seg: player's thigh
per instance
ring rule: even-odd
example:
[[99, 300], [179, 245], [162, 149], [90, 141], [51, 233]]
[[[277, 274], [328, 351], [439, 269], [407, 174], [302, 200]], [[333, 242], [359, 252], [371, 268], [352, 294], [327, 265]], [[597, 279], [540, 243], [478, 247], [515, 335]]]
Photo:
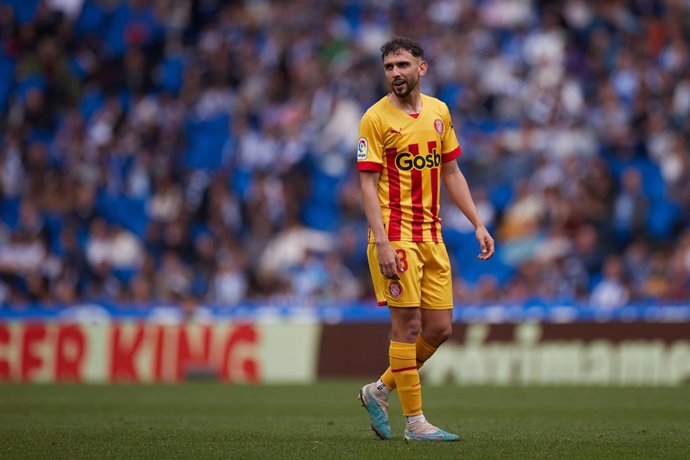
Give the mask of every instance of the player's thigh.
[[378, 305], [382, 306], [387, 304], [385, 293], [385, 278], [380, 271], [376, 254], [375, 244], [369, 243], [367, 247], [367, 256], [370, 273], [375, 294]]
[[416, 243], [394, 241], [390, 243], [395, 250], [403, 269], [398, 280], [392, 280], [387, 278], [380, 272], [375, 244], [369, 243], [367, 252], [372, 280], [378, 303], [381, 305], [385, 304], [395, 307], [419, 307], [421, 300], [421, 291], [420, 286], [422, 274], [422, 265], [419, 252]]
[[444, 243], [421, 243], [420, 250], [424, 266], [423, 275], [421, 282], [421, 307], [427, 309], [437, 309], [441, 310], [453, 308], [451, 264]]

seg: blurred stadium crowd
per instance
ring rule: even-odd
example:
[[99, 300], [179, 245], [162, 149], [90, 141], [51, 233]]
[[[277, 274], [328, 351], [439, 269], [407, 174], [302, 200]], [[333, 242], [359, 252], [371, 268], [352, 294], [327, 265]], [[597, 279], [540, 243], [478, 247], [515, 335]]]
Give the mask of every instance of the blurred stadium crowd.
[[497, 257], [481, 265], [476, 259], [478, 248], [469, 223], [448, 202], [443, 206], [444, 236], [455, 266], [457, 303], [589, 302], [606, 309], [637, 301], [690, 301], [690, 163], [690, 2], [686, 0], [531, 1], [527, 0], [298, 0], [290, 1], [150, 0], [0, 0], [0, 303], [7, 304], [109, 301], [140, 304], [189, 301], [229, 305], [249, 299], [323, 302], [368, 299], [372, 295], [365, 255], [366, 229], [354, 164], [359, 117], [366, 108], [386, 93], [378, 47], [396, 33], [419, 39], [432, 68], [422, 89], [448, 103], [462, 147], [461, 167], [470, 181], [481, 213], [498, 241]]

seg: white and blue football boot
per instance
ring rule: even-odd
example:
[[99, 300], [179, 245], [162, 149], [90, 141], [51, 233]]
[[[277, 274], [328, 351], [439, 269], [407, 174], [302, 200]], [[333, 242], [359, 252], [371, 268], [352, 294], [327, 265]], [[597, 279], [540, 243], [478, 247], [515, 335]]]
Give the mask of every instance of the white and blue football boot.
[[367, 411], [369, 415], [372, 429], [379, 438], [383, 440], [388, 440], [392, 438], [392, 434], [388, 416], [388, 396], [376, 389], [376, 383], [371, 383], [364, 386], [360, 391], [358, 397], [364, 407]]
[[433, 441], [442, 442], [459, 441], [459, 436], [455, 434], [449, 433], [425, 421], [421, 421], [406, 425], [407, 426], [404, 433], [404, 441]]

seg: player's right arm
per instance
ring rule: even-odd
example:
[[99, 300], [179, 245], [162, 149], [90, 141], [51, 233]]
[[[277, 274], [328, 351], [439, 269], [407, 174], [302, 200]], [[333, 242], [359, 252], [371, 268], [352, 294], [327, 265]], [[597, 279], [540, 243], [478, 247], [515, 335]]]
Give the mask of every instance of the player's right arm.
[[378, 185], [380, 177], [380, 173], [371, 171], [360, 171], [360, 180], [364, 210], [376, 245], [378, 263], [381, 273], [386, 277], [392, 279], [398, 279], [398, 272], [402, 272], [402, 265], [397, 255], [388, 238], [383, 221], [381, 205], [378, 196]]
[[380, 178], [383, 167], [383, 139], [379, 121], [369, 113], [365, 113], [360, 123], [357, 156], [358, 166], [364, 211], [376, 246], [379, 269], [386, 278], [398, 279], [398, 272], [402, 270], [402, 265], [388, 238], [383, 219], [383, 214], [378, 192]]

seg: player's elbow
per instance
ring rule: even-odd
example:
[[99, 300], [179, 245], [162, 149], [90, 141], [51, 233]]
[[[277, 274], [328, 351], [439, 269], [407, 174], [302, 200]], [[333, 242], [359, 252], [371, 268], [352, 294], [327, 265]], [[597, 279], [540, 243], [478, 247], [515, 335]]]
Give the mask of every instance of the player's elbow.
[[443, 164], [441, 170], [441, 174], [444, 179], [451, 177], [456, 174], [460, 174], [461, 173], [456, 161], [450, 161]]

